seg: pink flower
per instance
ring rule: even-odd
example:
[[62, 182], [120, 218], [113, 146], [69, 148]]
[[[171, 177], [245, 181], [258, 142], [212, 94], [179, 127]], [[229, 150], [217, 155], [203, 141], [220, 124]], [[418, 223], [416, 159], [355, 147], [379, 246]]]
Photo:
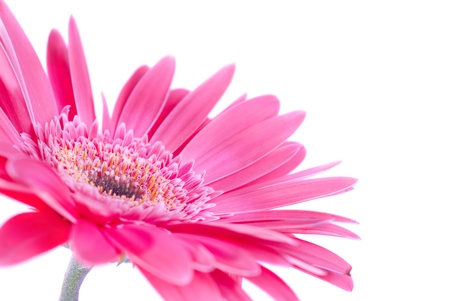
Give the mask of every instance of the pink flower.
[[234, 72], [234, 65], [223, 68], [194, 90], [170, 89], [176, 63], [172, 57], [165, 57], [153, 67], [142, 66], [133, 74], [123, 88], [110, 117], [105, 100], [101, 125], [95, 113], [88, 72], [78, 31], [74, 19], [70, 20], [68, 46], [56, 30], [49, 35], [46, 74], [25, 34], [4, 2], [0, 0], [0, 138], [0, 193], [32, 207], [32, 211], [13, 216], [0, 229], [0, 265], [17, 264], [67, 242], [77, 259], [88, 266], [129, 259], [166, 300], [250, 300], [240, 285], [243, 277], [260, 287], [277, 300], [298, 300], [292, 290], [264, 264], [274, 264], [297, 269], [349, 291], [353, 286], [348, 263], [330, 251], [299, 238], [306, 234], [319, 234], [353, 238], [358, 236], [335, 224], [352, 220], [332, 214], [301, 210], [273, 209], [351, 190], [357, 180], [346, 177], [317, 178], [313, 176], [337, 164], [333, 163], [293, 173], [305, 156], [305, 150], [301, 144], [287, 140], [301, 124], [305, 114], [299, 111], [278, 116], [279, 103], [276, 97], [269, 95], [248, 99], [241, 97], [217, 116], [209, 120], [208, 115], [229, 85]]

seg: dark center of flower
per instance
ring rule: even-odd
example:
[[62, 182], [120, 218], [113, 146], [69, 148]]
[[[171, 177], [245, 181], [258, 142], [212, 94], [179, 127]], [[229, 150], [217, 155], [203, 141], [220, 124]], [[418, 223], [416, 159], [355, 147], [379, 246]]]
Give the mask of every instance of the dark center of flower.
[[107, 192], [110, 195], [123, 197], [130, 198], [141, 198], [141, 191], [137, 188], [132, 186], [129, 181], [123, 182], [125, 181], [117, 181], [114, 179], [109, 177], [105, 177], [101, 175], [95, 175], [90, 179], [92, 184], [99, 188], [99, 191]]

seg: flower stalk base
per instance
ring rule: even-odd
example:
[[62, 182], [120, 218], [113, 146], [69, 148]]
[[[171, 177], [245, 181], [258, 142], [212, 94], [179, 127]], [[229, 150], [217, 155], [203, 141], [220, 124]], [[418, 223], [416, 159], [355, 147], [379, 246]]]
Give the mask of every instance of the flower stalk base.
[[91, 269], [91, 267], [84, 267], [72, 256], [65, 274], [60, 297], [59, 301], [78, 301], [79, 291], [82, 283], [88, 273]]

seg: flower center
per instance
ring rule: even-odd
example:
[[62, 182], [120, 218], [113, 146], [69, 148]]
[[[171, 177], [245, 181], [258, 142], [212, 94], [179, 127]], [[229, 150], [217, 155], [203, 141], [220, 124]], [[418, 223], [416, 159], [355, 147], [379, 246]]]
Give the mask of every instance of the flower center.
[[94, 210], [99, 210], [98, 204], [115, 213], [119, 210], [124, 217], [154, 222], [167, 221], [177, 222], [182, 220], [192, 222], [218, 219], [209, 209], [215, 206], [211, 200], [221, 193], [203, 184], [203, 174], [198, 174], [193, 170], [194, 162], [180, 163], [181, 157], [176, 157], [160, 143], [148, 143], [147, 137], [133, 137], [133, 131], [127, 131], [124, 124], [112, 138], [108, 131], [99, 132], [95, 123], [88, 133], [86, 125], [76, 115], [71, 122], [67, 118], [68, 106], [61, 113], [43, 127], [37, 127], [37, 144], [30, 138], [24, 137], [23, 150], [35, 159], [44, 161], [56, 170], [69, 188], [74, 192], [74, 200]]
[[97, 188], [101, 194], [126, 201], [129, 205], [134, 206], [145, 204], [149, 206], [161, 202], [165, 203], [170, 208], [184, 201], [184, 188], [179, 185], [181, 181], [174, 176], [173, 166], [166, 164], [170, 156], [158, 145], [153, 147], [144, 143], [132, 143], [126, 146], [118, 144], [106, 143], [97, 139], [91, 140], [83, 136], [75, 140], [69, 140], [59, 139], [58, 143], [53, 143], [52, 156], [53, 163], [59, 171], [70, 176], [76, 183], [89, 185]]

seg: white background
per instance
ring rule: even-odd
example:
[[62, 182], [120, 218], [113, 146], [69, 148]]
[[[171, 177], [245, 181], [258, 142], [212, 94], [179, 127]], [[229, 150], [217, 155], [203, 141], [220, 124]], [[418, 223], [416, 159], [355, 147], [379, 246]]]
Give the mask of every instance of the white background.
[[[39, 54], [44, 60], [47, 36], [51, 28], [57, 28], [66, 36], [69, 16], [73, 13], [78, 23], [85, 48], [96, 100], [100, 102], [100, 93], [104, 92], [109, 101], [114, 101], [122, 85], [134, 69], [143, 64], [152, 65], [168, 53], [177, 57], [177, 72], [173, 86], [194, 88], [222, 66], [233, 62], [237, 64], [237, 72], [231, 87], [224, 98], [224, 104], [246, 92], [251, 96], [269, 93], [281, 98], [283, 112], [298, 109], [307, 110], [307, 119], [293, 138], [305, 144], [309, 152], [304, 167], [340, 160], [345, 161], [328, 175], [347, 175], [361, 179], [354, 192], [342, 196], [313, 201], [296, 207], [332, 212], [357, 219], [361, 224], [349, 228], [362, 236], [361, 242], [330, 238], [312, 238], [341, 255], [353, 265], [354, 291], [349, 293], [297, 272], [285, 271], [280, 272], [304, 301], [325, 300], [450, 300], [448, 269], [449, 271], [448, 220], [450, 150], [449, 145], [450, 53], [450, 10], [445, 1], [294, 1], [106, 1], [31, 0], [8, 2]], [[57, 300], [63, 274], [70, 256], [68, 250], [60, 248], [20, 265], [0, 270], [0, 300]], [[80, 300], [154, 300], [154, 293], [139, 272], [126, 265], [95, 268], [88, 276], [82, 288]], [[3, 198], [0, 207], [0, 223], [23, 208]], [[250, 288], [257, 300], [268, 300], [259, 291]]]

